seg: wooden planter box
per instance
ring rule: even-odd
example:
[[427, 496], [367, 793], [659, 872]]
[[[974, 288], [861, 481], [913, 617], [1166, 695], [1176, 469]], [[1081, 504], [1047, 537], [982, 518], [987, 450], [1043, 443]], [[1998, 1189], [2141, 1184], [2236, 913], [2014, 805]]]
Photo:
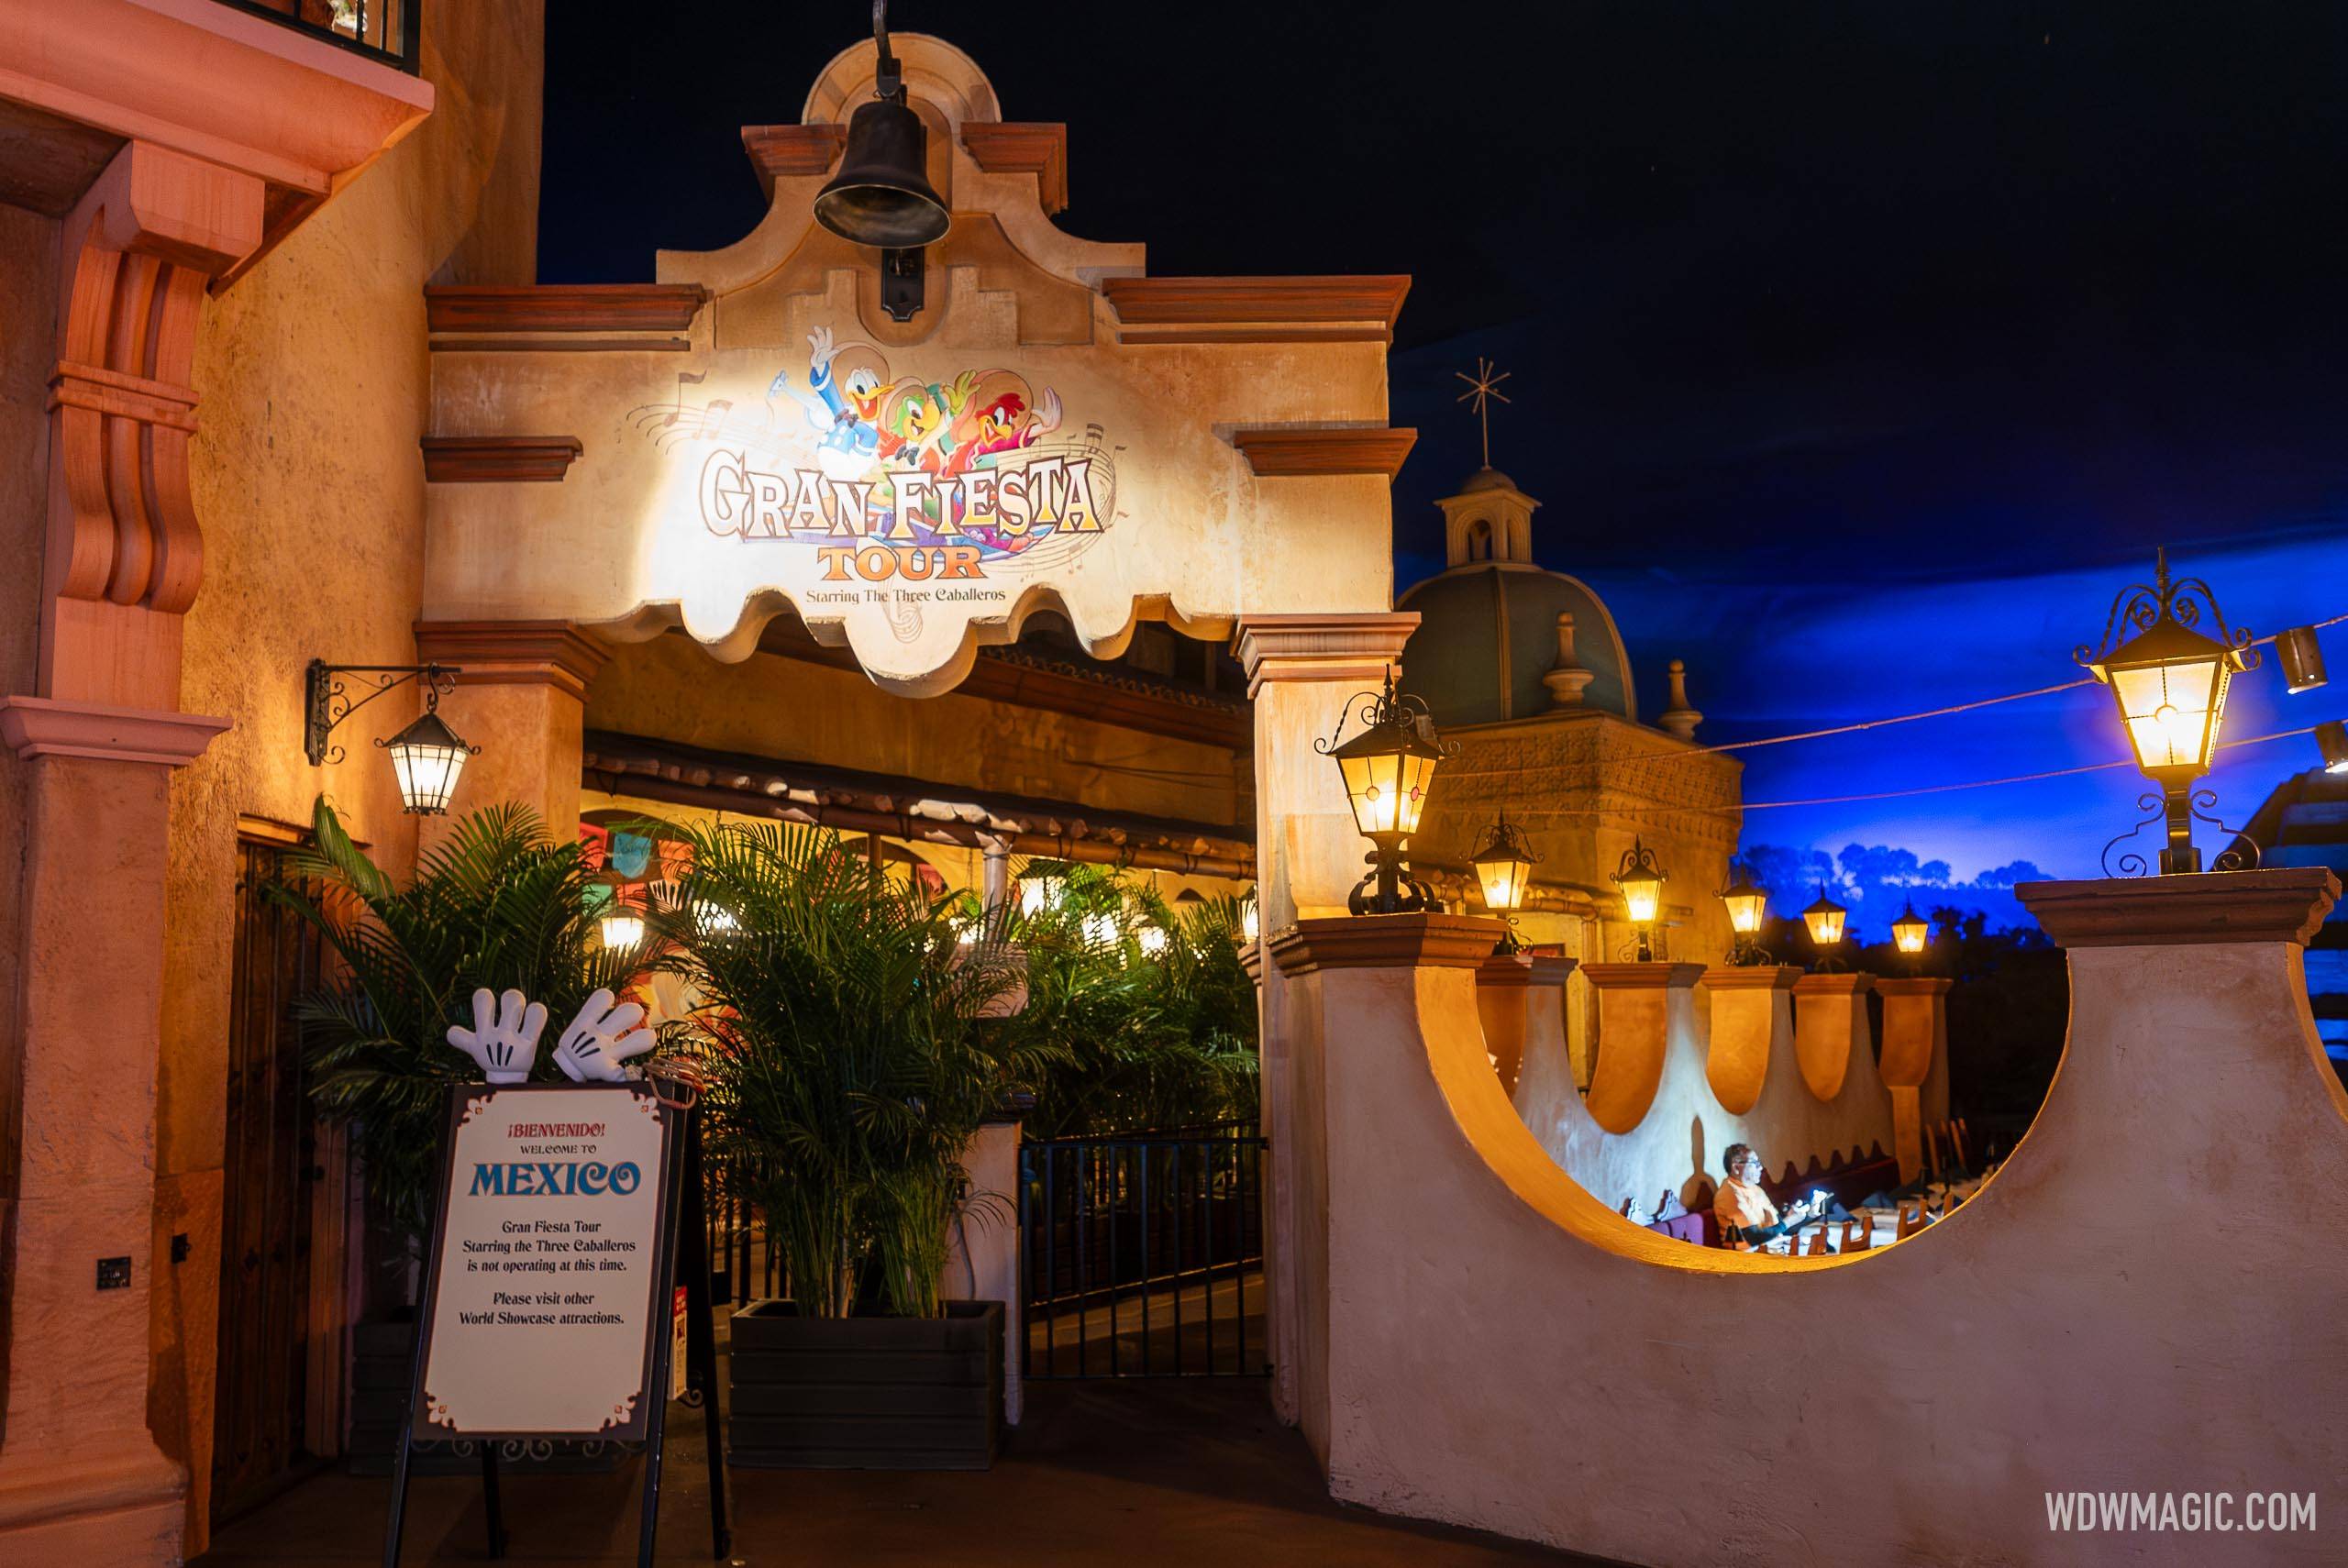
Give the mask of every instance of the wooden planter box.
[[780, 1468], [989, 1469], [999, 1443], [1003, 1397], [1003, 1303], [948, 1301], [943, 1319], [805, 1318], [788, 1301], [765, 1301], [734, 1313], [730, 1329], [729, 1460], [737, 1466]]

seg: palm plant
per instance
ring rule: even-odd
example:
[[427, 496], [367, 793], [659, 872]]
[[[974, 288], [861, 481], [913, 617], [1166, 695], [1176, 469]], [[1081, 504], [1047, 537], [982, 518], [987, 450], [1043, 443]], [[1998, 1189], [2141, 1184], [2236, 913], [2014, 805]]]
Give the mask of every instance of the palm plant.
[[[1223, 897], [1175, 911], [1148, 887], [1113, 870], [1074, 865], [1052, 873], [1062, 889], [1058, 901], [1029, 917], [1023, 930], [1029, 963], [1028, 1002], [1013, 1028], [1045, 1056], [1036, 1105], [1025, 1119], [1028, 1133], [1040, 1138], [1199, 1125], [1255, 1118], [1257, 1102], [1256, 991], [1237, 955], [1244, 907], [1239, 900]], [[1146, 925], [1167, 933], [1153, 953], [1138, 938]]]
[[477, 1070], [446, 1041], [449, 1025], [469, 1021], [473, 990], [518, 988], [559, 1021], [571, 1017], [592, 991], [623, 985], [633, 965], [629, 955], [603, 948], [586, 900], [593, 877], [579, 843], [552, 841], [536, 814], [517, 804], [493, 806], [460, 819], [444, 843], [421, 854], [410, 883], [401, 888], [351, 840], [323, 797], [314, 810], [314, 845], [289, 856], [295, 879], [271, 892], [321, 931], [339, 962], [328, 986], [296, 1002], [308, 1039], [314, 1102], [324, 1119], [349, 1124], [375, 1210], [412, 1242], [427, 1230], [451, 1085], [471, 1080]]
[[843, 849], [830, 830], [737, 822], [685, 830], [692, 859], [670, 908], [656, 912], [655, 928], [667, 944], [659, 966], [683, 978], [699, 1001], [670, 1039], [703, 1057], [704, 1121], [714, 1153], [738, 1171], [782, 1258], [801, 1312], [835, 1318], [874, 1306], [903, 1316], [937, 1317], [948, 1230], [958, 1215], [1002, 1204], [1000, 1195], [972, 1195], [961, 1155], [985, 1119], [1035, 1072], [1037, 1052], [984, 1014], [1019, 977], [994, 942], [958, 943], [956, 900], [933, 898]]

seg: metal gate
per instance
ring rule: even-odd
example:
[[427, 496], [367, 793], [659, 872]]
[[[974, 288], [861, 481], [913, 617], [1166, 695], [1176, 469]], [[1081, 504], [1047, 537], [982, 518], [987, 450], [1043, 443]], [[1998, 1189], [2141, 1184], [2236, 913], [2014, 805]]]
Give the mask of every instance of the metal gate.
[[1022, 1368], [1027, 1379], [1261, 1375], [1268, 1373], [1262, 1239], [1263, 1165], [1268, 1146], [1253, 1123], [1229, 1123], [1208, 1128], [1027, 1142], [1021, 1148], [1020, 1224], [1024, 1336]]
[[307, 1425], [313, 1189], [321, 1176], [299, 1030], [291, 1013], [294, 999], [317, 986], [323, 944], [316, 929], [267, 896], [282, 873], [282, 851], [275, 845], [238, 841], [226, 1100], [227, 1133], [220, 1233], [217, 1385], [211, 1484], [213, 1518], [224, 1520], [264, 1500], [316, 1465]]

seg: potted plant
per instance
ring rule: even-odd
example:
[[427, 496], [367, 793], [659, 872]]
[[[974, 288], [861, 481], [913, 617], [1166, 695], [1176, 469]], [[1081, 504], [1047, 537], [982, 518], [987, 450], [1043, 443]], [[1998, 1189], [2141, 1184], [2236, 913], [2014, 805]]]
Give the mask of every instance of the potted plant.
[[319, 929], [339, 960], [328, 985], [294, 1004], [306, 1038], [313, 1101], [322, 1120], [343, 1124], [361, 1165], [370, 1220], [370, 1310], [354, 1328], [349, 1460], [360, 1470], [387, 1467], [405, 1417], [415, 1315], [451, 1085], [471, 1079], [478, 1070], [447, 1042], [448, 1026], [470, 1022], [473, 990], [517, 988], [558, 1017], [570, 1017], [593, 990], [623, 985], [633, 961], [603, 946], [588, 905], [593, 874], [579, 844], [550, 840], [537, 816], [519, 805], [494, 806], [460, 819], [444, 843], [419, 855], [414, 877], [404, 887], [370, 860], [321, 797], [315, 808], [313, 845], [289, 857], [293, 879], [271, 892]]
[[655, 919], [667, 945], [659, 966], [683, 980], [696, 1005], [671, 1034], [700, 1057], [710, 1152], [729, 1165], [765, 1221], [791, 1296], [737, 1311], [731, 1321], [731, 1461], [743, 1465], [980, 1469], [992, 1462], [1002, 1397], [1003, 1304], [943, 1299], [948, 1229], [958, 1221], [1005, 1222], [1010, 1209], [1002, 1195], [972, 1192], [962, 1155], [982, 1122], [1034, 1066], [994, 1012], [1022, 979], [1002, 927], [962, 943], [956, 902], [890, 877], [824, 830], [769, 823], [727, 823], [689, 831], [692, 855], [672, 905]]

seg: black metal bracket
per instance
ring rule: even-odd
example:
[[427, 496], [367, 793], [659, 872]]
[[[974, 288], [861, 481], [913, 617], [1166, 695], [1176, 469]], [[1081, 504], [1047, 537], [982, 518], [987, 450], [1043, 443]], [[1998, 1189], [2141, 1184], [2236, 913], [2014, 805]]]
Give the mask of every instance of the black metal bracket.
[[[347, 755], [341, 745], [328, 744], [331, 732], [353, 712], [393, 690], [419, 679], [423, 680], [427, 711], [436, 710], [438, 700], [452, 691], [462, 668], [444, 665], [337, 667], [314, 658], [305, 671], [305, 753], [312, 767], [341, 763]], [[353, 697], [353, 686], [372, 687]], [[347, 681], [345, 677], [360, 677], [360, 681]]]
[[880, 281], [880, 305], [892, 321], [902, 324], [909, 322], [923, 309], [925, 302], [925, 252], [923, 248], [888, 248], [881, 252]]

